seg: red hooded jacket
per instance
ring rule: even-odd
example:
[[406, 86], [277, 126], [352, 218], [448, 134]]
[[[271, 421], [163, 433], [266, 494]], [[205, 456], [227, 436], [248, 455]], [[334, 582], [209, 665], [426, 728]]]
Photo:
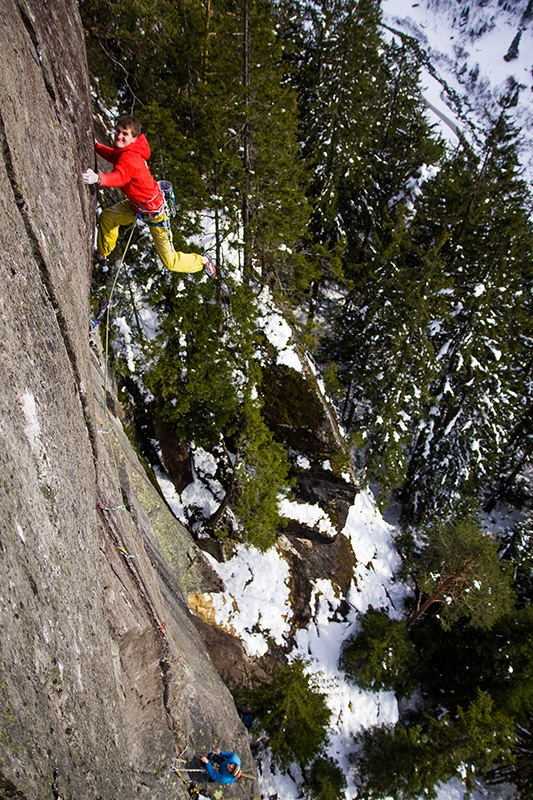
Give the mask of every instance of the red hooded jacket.
[[100, 185], [104, 187], [121, 188], [131, 204], [134, 212], [144, 214], [156, 214], [161, 212], [164, 204], [164, 198], [158, 184], [152, 176], [146, 163], [151, 154], [150, 146], [144, 134], [140, 134], [135, 141], [123, 148], [111, 147], [95, 141], [96, 152], [115, 167], [110, 173], [100, 173]]

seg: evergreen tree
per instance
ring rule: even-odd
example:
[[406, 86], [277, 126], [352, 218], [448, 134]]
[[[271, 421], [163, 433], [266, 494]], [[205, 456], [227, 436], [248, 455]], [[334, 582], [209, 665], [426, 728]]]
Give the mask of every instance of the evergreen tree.
[[222, 325], [222, 309], [213, 299], [214, 284], [195, 285], [190, 281], [184, 282], [177, 294], [174, 287], [176, 279], [171, 278], [174, 290], [166, 295], [160, 315], [161, 330], [152, 347], [154, 360], [148, 367], [144, 376], [145, 385], [153, 394], [157, 411], [163, 418], [174, 423], [177, 435], [205, 446], [219, 441], [221, 434], [229, 436], [237, 431], [241, 405], [239, 397], [238, 380], [247, 381], [242, 372], [246, 360], [245, 351], [252, 346], [253, 336], [249, 320], [241, 319], [240, 332], [233, 328], [227, 331], [227, 339], [212, 335]]
[[378, 483], [380, 504], [387, 504], [391, 490], [404, 482], [408, 466], [408, 450], [416, 430], [415, 425], [427, 402], [430, 386], [438, 368], [428, 334], [431, 317], [430, 307], [432, 294], [420, 281], [421, 269], [408, 258], [410, 233], [404, 222], [399, 220], [392, 241], [379, 258], [380, 264], [364, 288], [352, 295], [339, 314], [335, 340], [326, 350], [327, 356], [336, 355], [339, 360], [339, 376], [345, 387], [345, 397], [341, 412], [345, 426], [352, 431], [358, 448], [355, 455], [361, 471], [369, 481]]
[[362, 618], [360, 631], [346, 640], [343, 645], [339, 665], [349, 678], [365, 689], [394, 689], [401, 697], [410, 694], [415, 687], [416, 679], [417, 654], [412, 643], [409, 639], [405, 621], [391, 620], [385, 611], [369, 609]]
[[270, 683], [260, 688], [254, 696], [256, 710], [262, 725], [269, 737], [269, 745], [277, 762], [287, 768], [295, 759], [303, 765], [308, 764], [320, 751], [327, 738], [327, 727], [331, 714], [326, 703], [326, 696], [318, 687], [316, 679], [306, 674], [304, 660], [299, 659], [281, 668]]
[[243, 528], [245, 539], [263, 551], [275, 544], [280, 518], [278, 507], [278, 496], [287, 485], [290, 466], [287, 454], [283, 446], [274, 441], [273, 435], [267, 426], [255, 401], [248, 399], [244, 403], [240, 435], [238, 441], [239, 462], [236, 467], [236, 511]]
[[333, 344], [324, 352], [339, 361], [339, 375], [347, 389], [342, 415], [348, 428], [356, 432], [361, 466], [369, 480], [377, 481], [385, 503], [393, 487], [401, 485], [406, 518], [423, 520], [425, 515], [466, 511], [479, 502], [481, 486], [504, 470], [512, 481], [523, 467], [530, 454], [529, 422], [523, 408], [529, 406], [531, 360], [530, 269], [531, 227], [528, 190], [518, 174], [515, 134], [503, 112], [488, 136], [483, 154], [479, 157], [464, 141], [450, 157], [442, 160], [438, 171], [421, 185], [412, 212], [400, 202], [371, 237], [373, 253], [365, 257], [357, 283], [341, 310]]
[[498, 761], [511, 762], [514, 739], [512, 719], [494, 711], [491, 696], [480, 693], [464, 712], [460, 708], [455, 716], [444, 714], [438, 718], [427, 716], [423, 725], [416, 724], [409, 727], [403, 725], [375, 727], [364, 731], [357, 739], [363, 750], [359, 757], [355, 757], [361, 793], [368, 798], [382, 798], [391, 797], [395, 800], [414, 800], [421, 795], [431, 798], [435, 797], [437, 785], [455, 777], [464, 777], [461, 773], [462, 768], [467, 767], [467, 779], [471, 782], [475, 772], [486, 770]]
[[517, 173], [516, 135], [503, 112], [490, 132], [480, 157], [464, 143], [442, 168], [417, 207], [415, 239], [419, 253], [425, 248], [432, 260], [426, 259], [429, 281], [435, 269], [446, 276], [447, 287], [442, 290], [438, 312], [433, 315], [431, 340], [439, 364], [409, 457], [409, 475], [402, 495], [411, 515], [419, 518], [430, 512], [447, 513], [467, 498], [479, 499], [482, 484], [502, 469], [506, 442], [516, 435], [518, 420], [522, 418], [524, 401], [529, 395], [531, 360], [531, 329], [529, 287], [531, 283], [530, 249], [533, 241], [527, 188]]
[[513, 604], [510, 572], [499, 558], [497, 544], [489, 535], [483, 534], [478, 523], [472, 519], [462, 519], [452, 524], [436, 523], [424, 531], [422, 551], [409, 565], [417, 585], [417, 603], [407, 622], [411, 626], [419, 622], [434, 606], [438, 606], [438, 619], [445, 630], [461, 618], [466, 618], [473, 627], [490, 629], [498, 619], [511, 611]]
[[[339, 376], [346, 388], [342, 414], [348, 428], [355, 430], [364, 460], [361, 466], [369, 479], [379, 484], [385, 499], [392, 488], [403, 483], [407, 468], [406, 451], [413, 435], [411, 420], [418, 418], [426, 389], [433, 376], [433, 354], [427, 331], [430, 318], [430, 289], [424, 285], [420, 263], [409, 256], [410, 245], [411, 207], [425, 179], [433, 173], [430, 166], [442, 155], [442, 144], [432, 135], [419, 85], [420, 66], [416, 53], [405, 44], [385, 44], [375, 35], [375, 61], [368, 85], [370, 108], [363, 110], [353, 123], [358, 140], [364, 135], [362, 151], [346, 142], [346, 162], [342, 168], [334, 215], [346, 236], [348, 244], [343, 256], [344, 273], [351, 288], [337, 312], [335, 326], [323, 345], [325, 357], [339, 362]], [[368, 75], [353, 75], [354, 91], [360, 91]], [[359, 134], [357, 125], [364, 126], [364, 134]]]
[[[373, 273], [380, 263], [381, 251], [387, 248], [392, 237], [397, 213], [402, 217], [404, 205], [416, 189], [419, 172], [425, 163], [431, 163], [439, 157], [443, 147], [431, 135], [419, 86], [419, 64], [415, 52], [405, 45], [386, 44], [380, 33], [380, 5], [372, 0], [340, 1], [308, 6], [308, 35], [305, 44], [305, 61], [298, 77], [303, 123], [304, 156], [314, 168], [310, 192], [315, 208], [311, 222], [312, 245], [319, 271], [317, 277], [368, 284], [374, 279]], [[336, 342], [347, 331], [350, 338], [350, 323], [343, 312], [334, 338]], [[350, 345], [341, 343], [334, 351], [337, 357], [350, 359]], [[312, 310], [319, 298], [319, 286], [315, 283]]]
[[283, 80], [282, 43], [276, 32], [275, 5], [268, 0], [219, 0], [211, 5], [210, 30], [211, 35], [203, 93], [203, 147], [212, 163], [208, 178], [211, 196], [220, 199], [217, 208], [220, 225], [227, 215], [232, 221], [232, 234], [241, 245], [245, 277], [249, 281], [253, 273], [265, 282], [285, 275], [294, 276], [294, 269], [304, 269], [303, 261], [294, 256], [295, 244], [303, 235], [308, 216], [303, 168], [299, 157], [295, 92]]
[[511, 564], [514, 572], [514, 584], [519, 600], [523, 604], [533, 602], [533, 520], [530, 515], [525, 518], [516, 522], [512, 529], [503, 531], [500, 537], [502, 558]]
[[374, 89], [374, 107], [373, 134], [365, 149], [364, 158], [345, 173], [339, 204], [339, 210], [349, 242], [345, 257], [345, 269], [348, 277], [355, 281], [358, 291], [360, 284], [367, 286], [380, 277], [378, 270], [384, 266], [382, 256], [397, 235], [396, 226], [402, 231], [405, 214], [409, 212], [426, 174], [430, 174], [443, 155], [443, 145], [436, 135], [428, 120], [426, 105], [421, 93], [420, 76], [420, 55], [406, 42], [393, 41], [381, 47], [380, 79]]
[[[178, 211], [172, 223], [176, 248], [189, 251], [188, 239], [201, 231], [205, 218], [211, 217], [215, 230], [216, 261], [223, 266], [224, 282], [212, 284], [161, 273], [148, 238], [142, 240], [143, 252], [129, 272], [130, 288], [125, 304], [129, 318], [136, 322], [126, 334], [133, 339], [124, 344], [139, 349], [138, 380], [153, 395], [148, 405], [154, 415], [172, 424], [177, 437], [207, 446], [223, 440], [236, 447], [236, 467], [229, 486], [231, 502], [241, 518], [238, 535], [264, 549], [274, 543], [278, 521], [277, 494], [285, 485], [289, 466], [284, 449], [273, 441], [254, 396], [262, 374], [255, 364], [258, 335], [254, 320], [255, 304], [251, 291], [230, 277], [231, 265], [222, 263], [232, 240], [237, 250], [234, 261], [244, 252], [245, 279], [250, 280], [252, 266], [257, 279], [305, 287], [305, 263], [295, 254], [295, 241], [302, 236], [308, 215], [303, 170], [299, 156], [295, 92], [284, 82], [281, 41], [276, 32], [275, 6], [268, 0], [216, 0], [208, 5], [195, 1], [177, 6], [166, 0], [147, 5], [140, 0], [129, 0], [125, 6], [94, 0], [81, 0], [92, 47], [92, 62], [100, 72], [109, 67], [122, 107], [135, 104], [151, 144], [153, 172], [174, 182]], [[140, 317], [148, 307], [152, 308], [159, 329], [147, 340]], [[123, 69], [114, 61], [113, 51], [126, 55]]]
[[314, 167], [310, 195], [314, 205], [310, 228], [314, 249], [322, 271], [327, 276], [333, 274], [339, 276], [340, 258], [346, 245], [346, 236], [339, 214], [339, 196], [342, 186], [360, 167], [375, 117], [375, 83], [380, 73], [379, 1], [373, 0], [324, 0], [305, 6], [308, 22], [304, 54], [305, 61], [298, 79], [304, 143], [304, 158]]
[[496, 622], [490, 630], [473, 627], [460, 622], [446, 632], [429, 620], [420, 632], [413, 630], [414, 639], [421, 652], [420, 665], [421, 669], [420, 680], [434, 703], [453, 710], [459, 706], [466, 707], [475, 697], [478, 689], [492, 696], [495, 709], [518, 721], [522, 724], [527, 724], [533, 709], [533, 607], [526, 606], [504, 616]]
[[344, 800], [347, 783], [345, 776], [336, 761], [330, 757], [326, 758], [318, 758], [313, 761], [308, 777], [306, 781], [309, 787], [308, 795], [311, 800]]
[[516, 735], [516, 743], [513, 753], [514, 759], [511, 764], [498, 764], [488, 775], [488, 783], [495, 784], [509, 782], [516, 786], [517, 796], [520, 800], [531, 800], [533, 796], [533, 734], [531, 730], [531, 719], [529, 725], [525, 727], [519, 726]]

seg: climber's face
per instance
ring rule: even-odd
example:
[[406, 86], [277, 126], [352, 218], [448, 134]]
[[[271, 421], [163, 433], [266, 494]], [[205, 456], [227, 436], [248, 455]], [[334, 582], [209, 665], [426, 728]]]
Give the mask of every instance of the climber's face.
[[129, 128], [125, 128], [121, 126], [118, 126], [115, 132], [114, 142], [114, 146], [118, 148], [123, 148], [129, 145], [135, 141], [137, 137], [134, 136]]

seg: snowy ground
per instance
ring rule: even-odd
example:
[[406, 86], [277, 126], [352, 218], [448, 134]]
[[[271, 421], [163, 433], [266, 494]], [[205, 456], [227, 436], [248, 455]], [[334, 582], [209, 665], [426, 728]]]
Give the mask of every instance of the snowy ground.
[[[506, 4], [505, 10], [498, 0], [487, 0], [483, 2], [447, 0], [382, 0], [383, 20], [386, 25], [415, 37], [427, 54], [441, 81], [437, 80], [426, 71], [423, 76], [424, 96], [428, 102], [430, 115], [439, 125], [443, 136], [453, 144], [456, 140], [454, 130], [456, 126], [467, 135], [469, 131], [464, 119], [478, 126], [483, 124], [484, 107], [497, 110], [497, 99], [507, 90], [510, 78], [521, 86], [519, 102], [511, 111], [514, 120], [521, 130], [522, 160], [527, 180], [533, 184], [533, 18], [523, 18], [527, 3], [521, 0]], [[445, 83], [460, 99], [462, 121], [444, 88]], [[519, 30], [521, 34], [517, 57], [506, 60], [511, 45]]]

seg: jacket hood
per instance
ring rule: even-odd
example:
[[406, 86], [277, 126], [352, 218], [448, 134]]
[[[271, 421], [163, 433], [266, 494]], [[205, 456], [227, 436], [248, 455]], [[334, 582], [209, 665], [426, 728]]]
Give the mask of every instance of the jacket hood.
[[144, 133], [141, 133], [136, 140], [126, 147], [121, 149], [122, 152], [132, 152], [137, 153], [143, 157], [143, 159], [148, 160], [151, 154], [151, 150], [146, 137]]

